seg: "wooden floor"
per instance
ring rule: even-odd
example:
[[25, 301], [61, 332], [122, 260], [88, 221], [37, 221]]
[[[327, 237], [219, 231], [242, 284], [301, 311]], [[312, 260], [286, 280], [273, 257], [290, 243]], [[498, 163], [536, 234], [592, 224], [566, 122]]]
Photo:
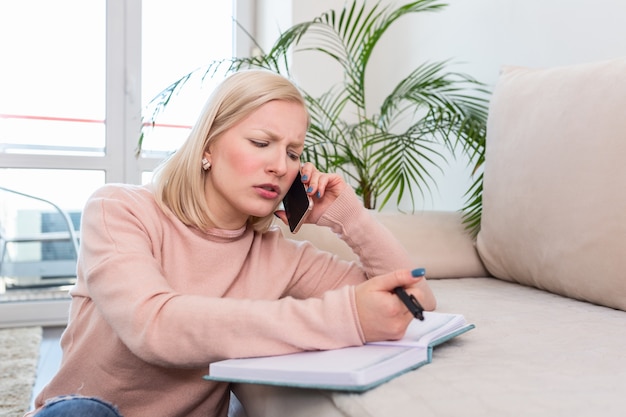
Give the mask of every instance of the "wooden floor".
[[51, 379], [57, 371], [59, 367], [62, 353], [59, 342], [63, 327], [45, 327], [43, 331], [43, 335], [40, 352], [40, 356], [37, 373], [37, 378], [33, 390], [33, 399]]

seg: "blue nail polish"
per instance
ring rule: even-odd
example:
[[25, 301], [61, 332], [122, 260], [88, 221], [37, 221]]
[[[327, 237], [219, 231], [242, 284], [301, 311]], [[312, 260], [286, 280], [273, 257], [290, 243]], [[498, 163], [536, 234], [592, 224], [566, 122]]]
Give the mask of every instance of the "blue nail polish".
[[411, 271], [411, 275], [416, 278], [424, 276], [426, 272], [424, 268], [417, 268]]
[[319, 190], [316, 194], [317, 199], [318, 198], [321, 198], [321, 193]]
[[302, 181], [306, 181], [308, 180], [308, 176], [307, 175], [303, 175], [301, 178]]
[[313, 191], [313, 187], [309, 186], [307, 190], [305, 191], [308, 193], [312, 192]]

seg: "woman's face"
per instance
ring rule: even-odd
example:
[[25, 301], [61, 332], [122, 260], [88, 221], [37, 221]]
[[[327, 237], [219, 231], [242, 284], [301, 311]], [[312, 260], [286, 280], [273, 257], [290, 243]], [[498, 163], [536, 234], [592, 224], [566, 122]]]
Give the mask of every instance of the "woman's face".
[[300, 169], [300, 156], [303, 150], [308, 120], [304, 107], [297, 103], [278, 100], [273, 100], [260, 107], [246, 118], [226, 131], [211, 144], [209, 151], [203, 156], [211, 162], [211, 169], [205, 180], [205, 190], [211, 218], [217, 227], [227, 229], [242, 228], [249, 216], [264, 217], [272, 213], [285, 195]]

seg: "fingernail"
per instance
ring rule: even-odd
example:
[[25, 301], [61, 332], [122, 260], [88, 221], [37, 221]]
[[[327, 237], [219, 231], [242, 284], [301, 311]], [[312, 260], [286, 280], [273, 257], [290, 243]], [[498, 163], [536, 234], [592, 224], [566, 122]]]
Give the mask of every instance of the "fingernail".
[[309, 193], [313, 191], [313, 187], [311, 186], [308, 187], [306, 192]]
[[318, 198], [321, 198], [321, 193], [319, 190], [316, 194], [317, 199]]
[[424, 276], [426, 272], [424, 268], [417, 268], [411, 271], [411, 275], [416, 278]]
[[307, 181], [308, 179], [308, 175], [302, 175], [301, 180], [303, 181]]

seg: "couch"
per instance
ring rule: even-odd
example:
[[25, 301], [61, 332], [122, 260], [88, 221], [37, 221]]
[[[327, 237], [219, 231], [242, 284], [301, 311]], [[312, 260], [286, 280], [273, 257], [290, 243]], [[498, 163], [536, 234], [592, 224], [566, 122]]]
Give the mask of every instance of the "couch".
[[[242, 415], [239, 400], [248, 416], [351, 416], [481, 416], [623, 416], [626, 412], [626, 58], [544, 69], [504, 67], [493, 92], [489, 113], [481, 230], [475, 238], [465, 230], [460, 213], [428, 211], [413, 214], [371, 213], [397, 235], [415, 259], [415, 267], [424, 267], [437, 298], [439, 311], [461, 313], [477, 328], [434, 348], [433, 362], [362, 394], [252, 385], [233, 386], [236, 396], [231, 414]], [[346, 259], [354, 258], [344, 243], [327, 230], [307, 226], [292, 238], [305, 239]]]

